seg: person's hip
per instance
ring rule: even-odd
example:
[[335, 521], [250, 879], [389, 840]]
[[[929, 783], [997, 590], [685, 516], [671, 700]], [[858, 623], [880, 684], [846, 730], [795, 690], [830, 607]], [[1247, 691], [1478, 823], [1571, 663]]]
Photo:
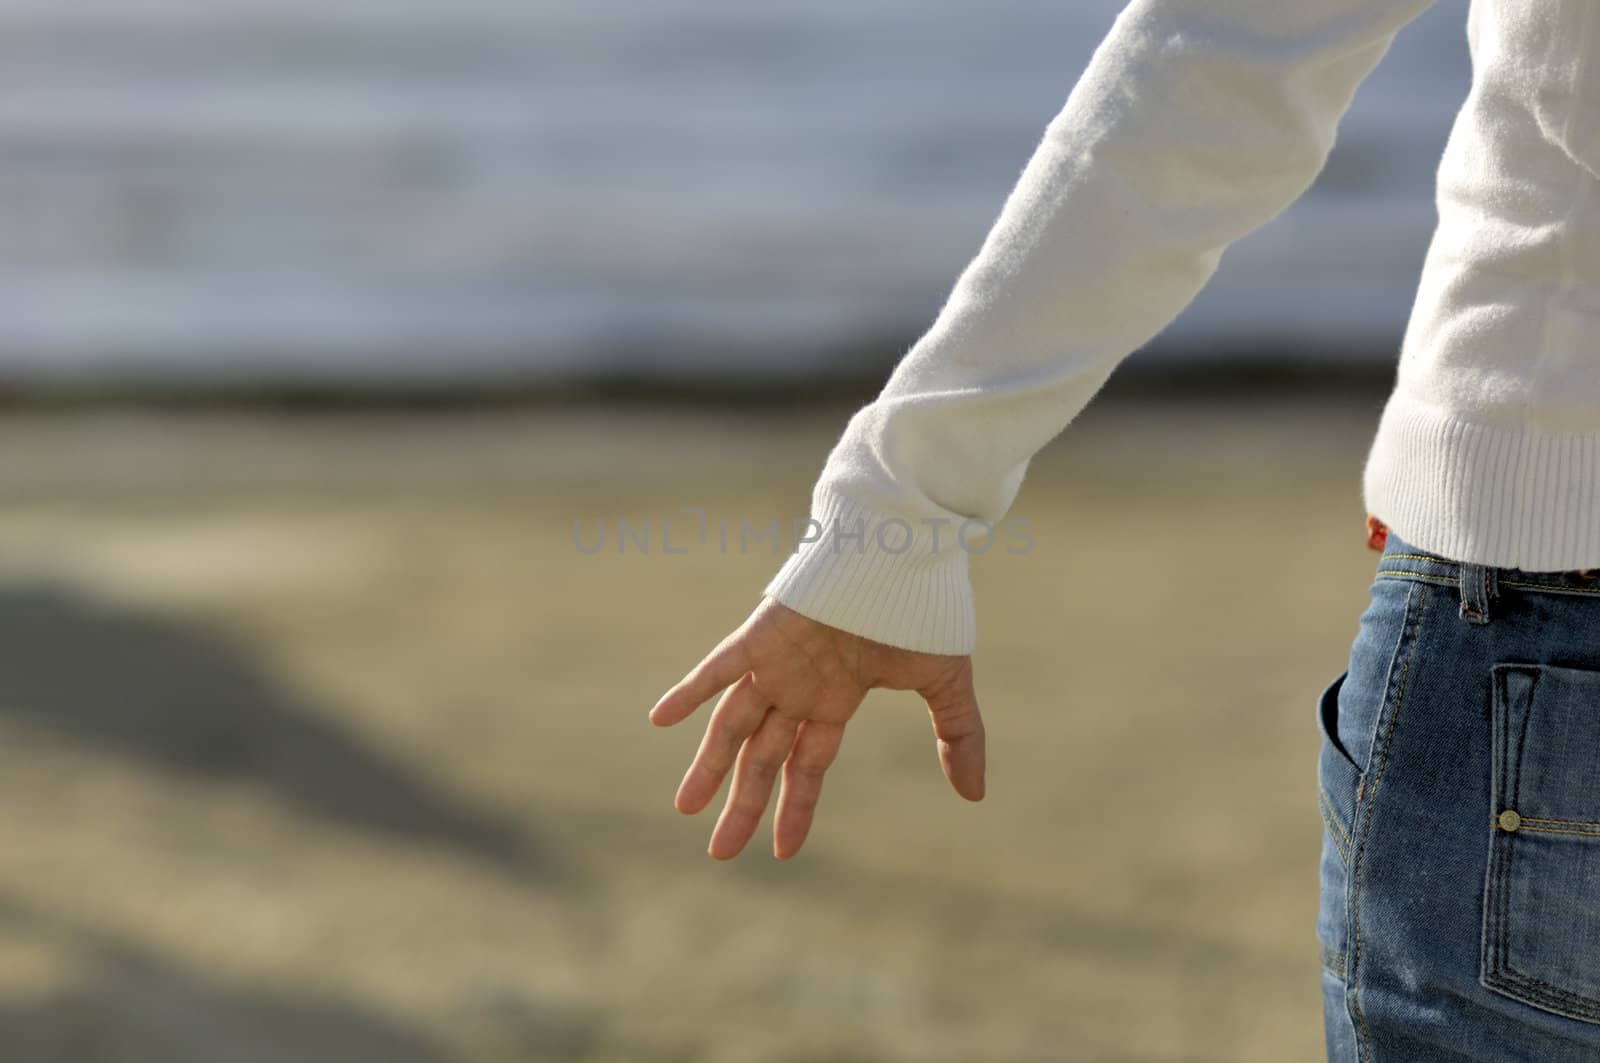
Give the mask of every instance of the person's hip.
[[1325, 825], [1319, 920], [1330, 1058], [1337, 1061], [1538, 1060], [1544, 1063], [1600, 1059], [1600, 580], [1582, 572], [1535, 573], [1465, 564], [1411, 547], [1391, 531], [1387, 535], [1346, 669], [1325, 688], [1316, 706], [1322, 731], [1318, 799]]

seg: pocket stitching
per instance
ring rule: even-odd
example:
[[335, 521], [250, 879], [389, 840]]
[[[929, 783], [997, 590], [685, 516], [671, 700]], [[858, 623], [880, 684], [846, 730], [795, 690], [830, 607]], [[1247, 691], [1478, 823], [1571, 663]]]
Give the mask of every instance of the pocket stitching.
[[1318, 787], [1319, 799], [1319, 806], [1325, 826], [1329, 829], [1342, 862], [1348, 866], [1352, 842], [1347, 832], [1339, 822], [1330, 798], [1325, 788], [1320, 783]]
[[[1600, 823], [1544, 819], [1534, 819], [1522, 818], [1517, 830], [1536, 833], [1563, 834], [1590, 837], [1600, 837]], [[1573, 830], [1566, 827], [1578, 827], [1583, 829]], [[1559, 826], [1548, 826], [1548, 824], [1556, 824]]]
[[1362, 773], [1363, 804], [1356, 810], [1361, 814], [1360, 831], [1363, 843], [1354, 847], [1349, 875], [1349, 924], [1352, 943], [1348, 963], [1348, 986], [1347, 1007], [1354, 1021], [1358, 1045], [1358, 1054], [1371, 1055], [1371, 1037], [1359, 999], [1359, 985], [1356, 978], [1361, 952], [1360, 902], [1362, 857], [1365, 851], [1365, 839], [1369, 836], [1376, 794], [1386, 768], [1393, 738], [1401, 711], [1410, 668], [1421, 640], [1420, 631], [1429, 583], [1414, 580], [1409, 588], [1400, 638], [1397, 642], [1387, 675], [1393, 676], [1393, 665], [1403, 650], [1405, 655], [1398, 678], [1385, 684], [1385, 700], [1392, 684], [1394, 692], [1391, 706], [1381, 706], [1375, 725], [1383, 727], [1383, 746], [1375, 754], [1369, 753], [1367, 770]]
[[1490, 975], [1486, 975], [1482, 981], [1485, 986], [1508, 997], [1579, 1021], [1600, 1022], [1600, 1002], [1550, 984], [1505, 964]]
[[[1493, 889], [1493, 896], [1485, 896], [1480, 984], [1511, 999], [1579, 1021], [1600, 1023], [1600, 999], [1557, 986], [1515, 968], [1509, 963], [1510, 881], [1517, 834], [1524, 828], [1536, 833], [1577, 834], [1588, 837], [1600, 836], [1600, 825], [1577, 821], [1535, 818], [1523, 821], [1516, 832], [1500, 832], [1491, 819], [1488, 881], [1485, 890]], [[1509, 756], [1509, 695], [1505, 685], [1505, 676], [1515, 673], [1527, 676], [1531, 682], [1525, 696], [1530, 702], [1542, 676], [1541, 666], [1502, 664], [1494, 666], [1491, 692], [1494, 702], [1492, 793], [1502, 798], [1501, 806], [1514, 809], [1519, 805], [1522, 762], [1527, 750], [1527, 731], [1533, 715], [1531, 703], [1522, 715], [1515, 758]], [[1595, 827], [1593, 833], [1524, 825], [1553, 823]], [[1509, 800], [1505, 800], [1506, 773], [1511, 775]]]

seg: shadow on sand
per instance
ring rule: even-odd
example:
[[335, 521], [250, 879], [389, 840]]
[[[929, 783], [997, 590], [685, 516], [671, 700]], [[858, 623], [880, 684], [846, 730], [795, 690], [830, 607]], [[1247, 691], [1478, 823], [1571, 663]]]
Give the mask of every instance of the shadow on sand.
[[34, 994], [0, 994], [0, 1058], [19, 1063], [165, 1063], [170, 1060], [226, 1059], [229, 1063], [275, 1063], [285, 1060], [337, 1063], [444, 1063], [450, 1056], [421, 1030], [408, 1027], [362, 1003], [324, 993], [315, 996], [229, 979], [214, 979], [113, 934], [24, 907], [11, 898], [0, 898], [0, 931], [7, 939], [39, 939], [85, 963], [86, 978]]
[[358, 830], [412, 843], [436, 845], [474, 859], [488, 861], [524, 880], [537, 882], [557, 877], [548, 852], [522, 824], [473, 808], [367, 743], [331, 712], [276, 680], [247, 649], [223, 633], [187, 620], [89, 597], [58, 584], [0, 585], [0, 716], [21, 720], [83, 746], [135, 759], [152, 768], [261, 787], [300, 812]]

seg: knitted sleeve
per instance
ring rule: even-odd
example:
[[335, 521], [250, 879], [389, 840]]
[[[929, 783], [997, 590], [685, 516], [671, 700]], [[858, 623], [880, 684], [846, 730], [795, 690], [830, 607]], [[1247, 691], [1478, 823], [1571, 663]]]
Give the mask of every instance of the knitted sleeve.
[[828, 459], [812, 496], [813, 531], [769, 583], [765, 594], [818, 621], [892, 645], [934, 653], [970, 653], [975, 641], [975, 619], [962, 526], [968, 523], [969, 543], [1006, 514], [1032, 456], [1083, 408], [1119, 362], [1173, 320], [1211, 277], [1226, 246], [1273, 218], [1303, 193], [1323, 166], [1358, 85], [1383, 57], [1396, 33], [1432, 0], [1136, 0], [1121, 13], [1034, 153], [976, 256], [963, 272], [934, 323], [907, 353], [876, 400], [856, 413]]

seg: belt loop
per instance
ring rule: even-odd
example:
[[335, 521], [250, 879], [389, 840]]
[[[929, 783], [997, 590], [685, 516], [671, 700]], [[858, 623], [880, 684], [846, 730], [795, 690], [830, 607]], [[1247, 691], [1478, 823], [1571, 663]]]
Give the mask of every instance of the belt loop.
[[1489, 623], [1490, 618], [1489, 609], [1491, 600], [1498, 594], [1496, 569], [1491, 566], [1469, 563], [1459, 563], [1459, 567], [1460, 617], [1470, 623], [1480, 625]]

